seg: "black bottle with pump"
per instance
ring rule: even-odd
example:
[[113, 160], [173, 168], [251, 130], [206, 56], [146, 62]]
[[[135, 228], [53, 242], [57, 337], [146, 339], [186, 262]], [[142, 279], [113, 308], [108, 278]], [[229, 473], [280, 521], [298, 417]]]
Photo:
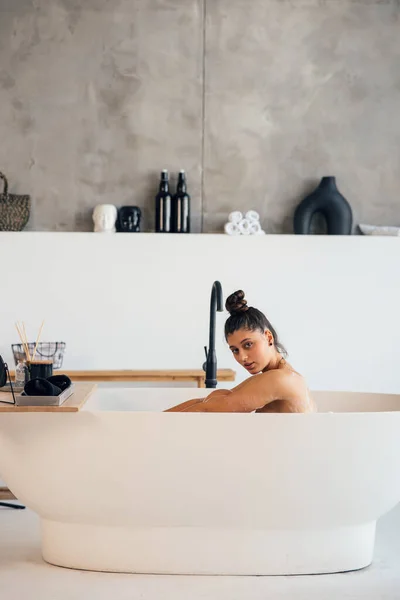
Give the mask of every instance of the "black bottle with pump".
[[160, 232], [167, 233], [171, 232], [172, 218], [171, 212], [172, 204], [172, 199], [169, 190], [169, 179], [168, 172], [165, 168], [161, 173], [159, 188], [159, 191], [155, 198], [156, 206], [156, 214], [155, 231]]
[[186, 174], [182, 169], [179, 173], [176, 192], [173, 198], [173, 225], [172, 230], [176, 233], [190, 233], [190, 196], [187, 192]]

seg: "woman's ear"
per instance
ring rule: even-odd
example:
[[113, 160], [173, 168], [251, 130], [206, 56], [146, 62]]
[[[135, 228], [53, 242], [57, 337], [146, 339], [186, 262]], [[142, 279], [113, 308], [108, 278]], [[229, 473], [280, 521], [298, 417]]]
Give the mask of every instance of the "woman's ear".
[[274, 338], [270, 330], [268, 329], [267, 328], [264, 332], [264, 334], [266, 338], [268, 345], [272, 346], [274, 343]]

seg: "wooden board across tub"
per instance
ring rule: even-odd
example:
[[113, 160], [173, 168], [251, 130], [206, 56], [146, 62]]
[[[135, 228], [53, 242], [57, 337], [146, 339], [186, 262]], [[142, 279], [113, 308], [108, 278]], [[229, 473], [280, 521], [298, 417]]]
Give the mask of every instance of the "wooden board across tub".
[[64, 403], [59, 406], [17, 406], [11, 403], [12, 401], [12, 395], [10, 391], [4, 392], [0, 391], [0, 401], [5, 401], [0, 403], [0, 413], [7, 412], [33, 412], [37, 413], [50, 412], [78, 412], [82, 407], [93, 392], [96, 389], [97, 385], [92, 383], [74, 383], [75, 388], [74, 392]]

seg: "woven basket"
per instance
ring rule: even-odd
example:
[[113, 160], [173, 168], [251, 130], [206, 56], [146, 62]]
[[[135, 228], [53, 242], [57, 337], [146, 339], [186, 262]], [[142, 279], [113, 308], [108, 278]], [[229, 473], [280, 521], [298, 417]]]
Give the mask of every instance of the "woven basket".
[[30, 195], [17, 195], [8, 193], [8, 182], [4, 174], [0, 172], [0, 179], [2, 179], [4, 183], [3, 193], [0, 193], [0, 231], [22, 231], [28, 222], [30, 214]]
[[[58, 369], [62, 366], [66, 344], [65, 342], [40, 342], [37, 347], [35, 356], [38, 360], [43, 359], [47, 360], [51, 359], [53, 364], [53, 369]], [[18, 361], [26, 361], [27, 359], [24, 348], [22, 344], [11, 344], [15, 364], [17, 367]], [[28, 343], [29, 354], [33, 355], [35, 343]]]

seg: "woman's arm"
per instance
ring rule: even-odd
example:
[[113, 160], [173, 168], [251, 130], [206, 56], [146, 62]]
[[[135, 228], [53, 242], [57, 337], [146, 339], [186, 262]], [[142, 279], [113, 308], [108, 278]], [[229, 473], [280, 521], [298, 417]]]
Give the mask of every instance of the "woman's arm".
[[198, 399], [193, 399], [172, 407], [162, 412], [181, 412], [203, 401], [203, 398], [196, 398]]
[[189, 410], [194, 406], [198, 404], [202, 403], [206, 400], [212, 397], [221, 396], [226, 396], [229, 392], [229, 390], [218, 389], [220, 390], [215, 390], [208, 395], [207, 397], [203, 398], [192, 399], [178, 405], [174, 406], [168, 409], [163, 412], [183, 412]]
[[203, 400], [185, 409], [188, 412], [240, 412], [247, 413], [252, 412], [265, 406], [276, 400], [288, 400], [298, 397], [299, 393], [299, 381], [297, 376], [285, 373], [279, 370], [273, 370], [248, 379], [233, 390], [219, 390], [225, 394], [211, 395]]
[[[237, 391], [241, 389], [248, 383], [249, 379], [247, 379], [236, 386], [230, 390], [224, 389], [213, 390], [207, 397], [203, 398], [192, 399], [180, 404], [167, 409], [162, 412], [179, 412], [188, 411], [192, 407], [198, 404], [203, 404], [207, 400], [211, 398], [216, 398], [217, 396], [226, 397], [232, 392]], [[258, 375], [254, 375], [253, 378], [260, 376]]]

